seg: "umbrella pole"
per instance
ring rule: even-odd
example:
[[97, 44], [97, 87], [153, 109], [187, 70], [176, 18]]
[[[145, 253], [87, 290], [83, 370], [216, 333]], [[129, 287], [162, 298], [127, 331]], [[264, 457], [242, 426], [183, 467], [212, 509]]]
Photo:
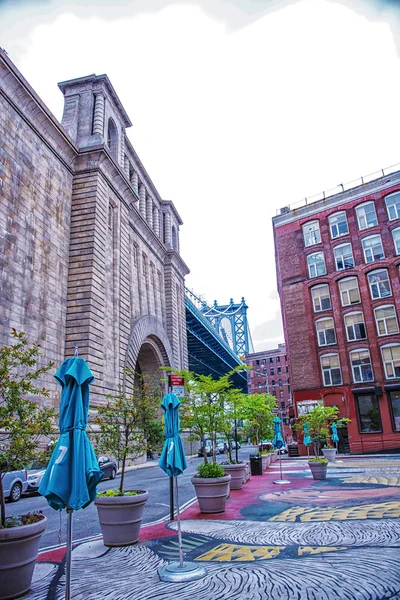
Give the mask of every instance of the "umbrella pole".
[[65, 600], [70, 600], [71, 596], [71, 564], [72, 542], [72, 516], [73, 510], [68, 506], [66, 510], [67, 516], [67, 537], [66, 560], [66, 581], [65, 596]]
[[177, 520], [178, 530], [178, 536], [179, 552], [180, 564], [180, 568], [183, 568], [183, 558], [182, 537], [181, 531], [180, 512], [179, 504], [178, 487], [178, 479], [176, 475], [174, 478], [175, 479], [176, 497]]

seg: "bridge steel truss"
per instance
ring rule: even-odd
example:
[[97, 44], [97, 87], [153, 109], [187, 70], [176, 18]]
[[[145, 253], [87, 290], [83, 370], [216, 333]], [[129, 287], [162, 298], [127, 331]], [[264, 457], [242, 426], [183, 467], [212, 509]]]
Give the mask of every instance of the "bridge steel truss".
[[[234, 303], [233, 299], [230, 299], [230, 303], [226, 305], [218, 305], [216, 300], [211, 308], [207, 305], [203, 306], [202, 313], [207, 317], [214, 327], [231, 347], [236, 355], [244, 359], [246, 353], [253, 352], [253, 346], [247, 320], [247, 306], [243, 297], [240, 303]], [[228, 321], [230, 330], [228, 333], [224, 322]]]
[[[223, 338], [220, 332], [215, 328], [210, 320], [203, 312], [205, 304], [195, 294], [186, 288], [185, 304], [186, 314], [186, 322], [188, 349], [189, 369], [197, 374], [210, 375], [217, 378], [225, 374], [237, 366], [245, 364], [234, 351], [230, 346], [227, 340]], [[234, 386], [247, 392], [247, 372], [243, 371], [235, 374], [232, 379]]]

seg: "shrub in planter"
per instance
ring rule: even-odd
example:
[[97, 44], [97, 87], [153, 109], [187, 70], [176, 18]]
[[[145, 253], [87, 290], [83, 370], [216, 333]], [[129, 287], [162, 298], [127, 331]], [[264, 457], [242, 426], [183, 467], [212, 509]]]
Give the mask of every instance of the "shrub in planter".
[[229, 495], [229, 484], [231, 479], [231, 475], [225, 475], [224, 468], [219, 464], [210, 462], [201, 464], [197, 467], [198, 475], [194, 476], [191, 480], [195, 488], [201, 513], [217, 513], [224, 512], [225, 510], [227, 496]]
[[53, 362], [38, 367], [38, 361], [41, 354], [39, 344], [30, 345], [24, 334], [13, 329], [11, 334], [15, 343], [0, 348], [0, 449], [0, 525], [0, 568], [1, 574], [0, 599], [18, 597], [29, 590], [39, 546], [40, 538], [46, 526], [47, 519], [40, 513], [32, 513], [6, 518], [2, 479], [4, 472], [24, 468], [27, 464], [38, 456], [38, 446], [44, 436], [49, 436], [53, 433], [54, 409], [40, 408], [37, 402], [26, 397], [41, 395], [48, 398], [49, 394], [46, 388], [36, 386], [42, 376], [52, 368]]
[[[144, 432], [151, 428], [150, 423], [155, 420], [160, 402], [159, 391], [142, 376], [140, 391], [135, 390], [131, 393], [125, 392], [121, 387], [118, 394], [107, 396], [108, 403], [99, 407], [95, 423], [99, 428], [96, 444], [100, 451], [112, 454], [121, 464], [121, 477], [118, 490], [111, 490], [104, 494], [99, 494], [95, 501], [105, 546], [121, 546], [133, 544], [138, 541], [145, 503], [148, 498], [148, 492], [143, 490], [124, 490], [124, 483], [127, 460], [138, 458], [147, 452], [147, 443]], [[127, 369], [126, 374], [131, 377], [133, 373]]]

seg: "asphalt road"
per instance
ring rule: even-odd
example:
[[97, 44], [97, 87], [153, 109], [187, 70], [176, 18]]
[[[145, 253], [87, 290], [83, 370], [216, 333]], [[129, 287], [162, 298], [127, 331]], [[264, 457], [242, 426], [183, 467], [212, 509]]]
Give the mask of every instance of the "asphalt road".
[[[129, 471], [125, 474], [126, 481], [124, 487], [132, 489], [144, 489], [149, 491], [149, 498], [145, 507], [143, 523], [150, 523], [166, 517], [170, 514], [169, 477], [158, 467], [146, 467], [135, 470]], [[6, 502], [6, 515], [23, 514], [41, 509], [49, 521], [45, 532], [41, 539], [40, 549], [53, 546], [66, 541], [66, 511], [54, 511], [40, 495], [36, 494], [21, 498], [17, 503]], [[95, 504], [91, 504], [85, 509], [73, 513], [73, 539], [77, 540], [96, 535], [101, 533]], [[191, 480], [196, 470], [197, 465], [202, 462], [202, 458], [190, 458], [188, 462], [188, 466], [183, 475], [179, 477], [179, 501], [180, 507], [195, 497], [194, 489]], [[119, 474], [114, 481], [108, 480], [102, 481], [98, 486], [98, 491], [102, 491], [118, 487]], [[255, 447], [247, 446], [239, 449], [239, 460], [248, 460], [249, 454], [254, 453]], [[216, 459], [220, 461], [224, 459], [223, 455], [219, 455]]]

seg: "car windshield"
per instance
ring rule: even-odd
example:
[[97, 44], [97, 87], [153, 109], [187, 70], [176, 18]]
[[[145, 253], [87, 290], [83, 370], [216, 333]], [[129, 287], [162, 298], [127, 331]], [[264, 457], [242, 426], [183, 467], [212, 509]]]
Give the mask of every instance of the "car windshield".
[[28, 470], [41, 469], [45, 469], [47, 466], [47, 464], [41, 461], [37, 460], [32, 460], [28, 465]]

